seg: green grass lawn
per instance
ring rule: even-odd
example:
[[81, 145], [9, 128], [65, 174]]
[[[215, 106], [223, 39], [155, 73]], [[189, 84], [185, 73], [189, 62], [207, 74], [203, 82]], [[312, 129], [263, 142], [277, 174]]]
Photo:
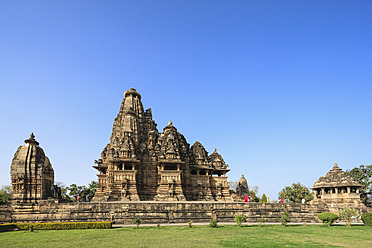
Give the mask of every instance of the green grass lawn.
[[155, 227], [141, 227], [138, 229], [131, 227], [109, 229], [61, 230], [51, 230], [28, 232], [30, 231], [17, 231], [0, 233], [0, 247], [36, 247], [34, 248], [49, 247], [55, 248], [62, 247], [364, 247], [372, 247], [372, 227], [362, 226], [355, 226], [351, 227], [343, 226], [315, 226], [311, 225], [305, 226], [290, 226], [286, 227], [278, 226], [267, 226], [262, 227], [256, 226], [244, 226], [240, 229], [235, 226], [220, 226], [217, 228], [211, 228], [207, 226], [195, 226], [191, 229], [186, 226], [161, 226], [159, 230]]

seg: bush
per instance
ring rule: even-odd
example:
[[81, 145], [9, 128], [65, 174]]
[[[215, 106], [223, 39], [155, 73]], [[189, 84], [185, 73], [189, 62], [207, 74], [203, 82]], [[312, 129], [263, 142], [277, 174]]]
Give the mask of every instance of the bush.
[[365, 226], [372, 226], [372, 213], [363, 213], [361, 217], [362, 220]]
[[324, 224], [330, 226], [339, 218], [337, 214], [332, 213], [328, 212], [326, 212], [319, 214], [318, 217], [323, 223]]
[[241, 223], [245, 222], [246, 220], [246, 216], [244, 215], [236, 215], [234, 219], [237, 225], [237, 227], [241, 227]]
[[21, 230], [31, 230], [31, 226], [33, 230], [59, 230], [80, 229], [108, 229], [112, 227], [112, 222], [67, 222], [65, 223], [25, 223], [5, 224], [1, 224], [0, 227], [0, 231], [11, 231], [17, 229], [17, 228]]
[[17, 227], [17, 225], [15, 224], [0, 224], [0, 232], [9, 231], [14, 231]]
[[286, 208], [282, 214], [281, 218], [279, 218], [277, 219], [281, 222], [282, 226], [286, 227], [288, 222], [290, 221], [289, 213], [287, 209]]
[[360, 216], [358, 210], [357, 210], [354, 208], [353, 208], [346, 207], [339, 211], [340, 217], [342, 219], [346, 222], [349, 227], [351, 226], [352, 218], [358, 218]]
[[133, 221], [133, 223], [137, 225], [137, 229], [139, 229], [139, 226], [142, 222], [140, 218], [135, 218]]
[[215, 220], [210, 220], [209, 224], [209, 228], [210, 227], [214, 228], [217, 227], [217, 221]]
[[262, 227], [265, 226], [266, 221], [265, 218], [261, 217], [259, 221], [260, 223], [261, 228]]

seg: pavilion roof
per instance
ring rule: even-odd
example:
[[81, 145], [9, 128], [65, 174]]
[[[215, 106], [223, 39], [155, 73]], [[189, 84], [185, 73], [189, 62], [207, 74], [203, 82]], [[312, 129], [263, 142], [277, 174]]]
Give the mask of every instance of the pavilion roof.
[[338, 167], [337, 163], [335, 163], [334, 167], [324, 176], [320, 177], [314, 184], [312, 189], [322, 188], [329, 187], [346, 187], [351, 186], [358, 187], [362, 187], [364, 186], [357, 181], [357, 180], [352, 177], [348, 175]]

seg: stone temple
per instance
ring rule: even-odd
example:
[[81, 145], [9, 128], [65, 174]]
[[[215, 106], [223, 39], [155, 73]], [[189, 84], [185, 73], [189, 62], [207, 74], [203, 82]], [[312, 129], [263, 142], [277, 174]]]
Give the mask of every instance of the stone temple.
[[215, 150], [210, 156], [201, 143], [196, 142], [190, 147], [185, 138], [170, 121], [160, 134], [157, 129], [157, 125], [153, 119], [151, 109], [144, 110], [141, 100], [141, 95], [133, 88], [124, 93], [124, 97], [118, 114], [114, 122], [110, 142], [103, 150], [100, 159], [96, 160], [94, 168], [98, 170], [98, 183], [94, 201], [228, 201], [232, 201], [226, 175], [229, 170], [221, 155]]
[[322, 204], [326, 204], [330, 209], [332, 211], [337, 213], [339, 209], [346, 207], [363, 208], [364, 206], [360, 199], [360, 191], [363, 185], [348, 175], [340, 168], [336, 162], [334, 166], [325, 176], [320, 177], [314, 184], [312, 188], [314, 196], [314, 198], [311, 203], [317, 205]]
[[43, 150], [35, 139], [33, 132], [29, 139], [25, 140], [26, 144], [18, 147], [11, 164], [11, 181], [12, 189], [10, 201], [17, 202], [32, 202], [34, 203], [52, 196], [52, 186], [54, 182], [54, 171], [50, 162], [47, 156], [46, 157]]

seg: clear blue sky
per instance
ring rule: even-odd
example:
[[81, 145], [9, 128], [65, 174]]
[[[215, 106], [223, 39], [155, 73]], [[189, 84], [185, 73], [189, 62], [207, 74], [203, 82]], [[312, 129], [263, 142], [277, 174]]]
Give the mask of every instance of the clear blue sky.
[[32, 131], [52, 163], [55, 171], [55, 180], [67, 184], [87, 184], [96, 178], [96, 171], [91, 167], [109, 140], [113, 122], [119, 110], [124, 91], [132, 87], [140, 92], [145, 109], [151, 107], [160, 132], [170, 119], [191, 145], [199, 140], [211, 154], [215, 146], [230, 166], [229, 180], [237, 181], [243, 173], [250, 184], [259, 186], [259, 194], [265, 193], [277, 200], [277, 193], [285, 186], [298, 181], [311, 187], [315, 180], [330, 170], [336, 161], [343, 170], [364, 164], [372, 164], [372, 1], [321, 1], [214, 1], [0, 1], [0, 133], [1, 169], [0, 184], [10, 184], [10, 164], [16, 150]]

